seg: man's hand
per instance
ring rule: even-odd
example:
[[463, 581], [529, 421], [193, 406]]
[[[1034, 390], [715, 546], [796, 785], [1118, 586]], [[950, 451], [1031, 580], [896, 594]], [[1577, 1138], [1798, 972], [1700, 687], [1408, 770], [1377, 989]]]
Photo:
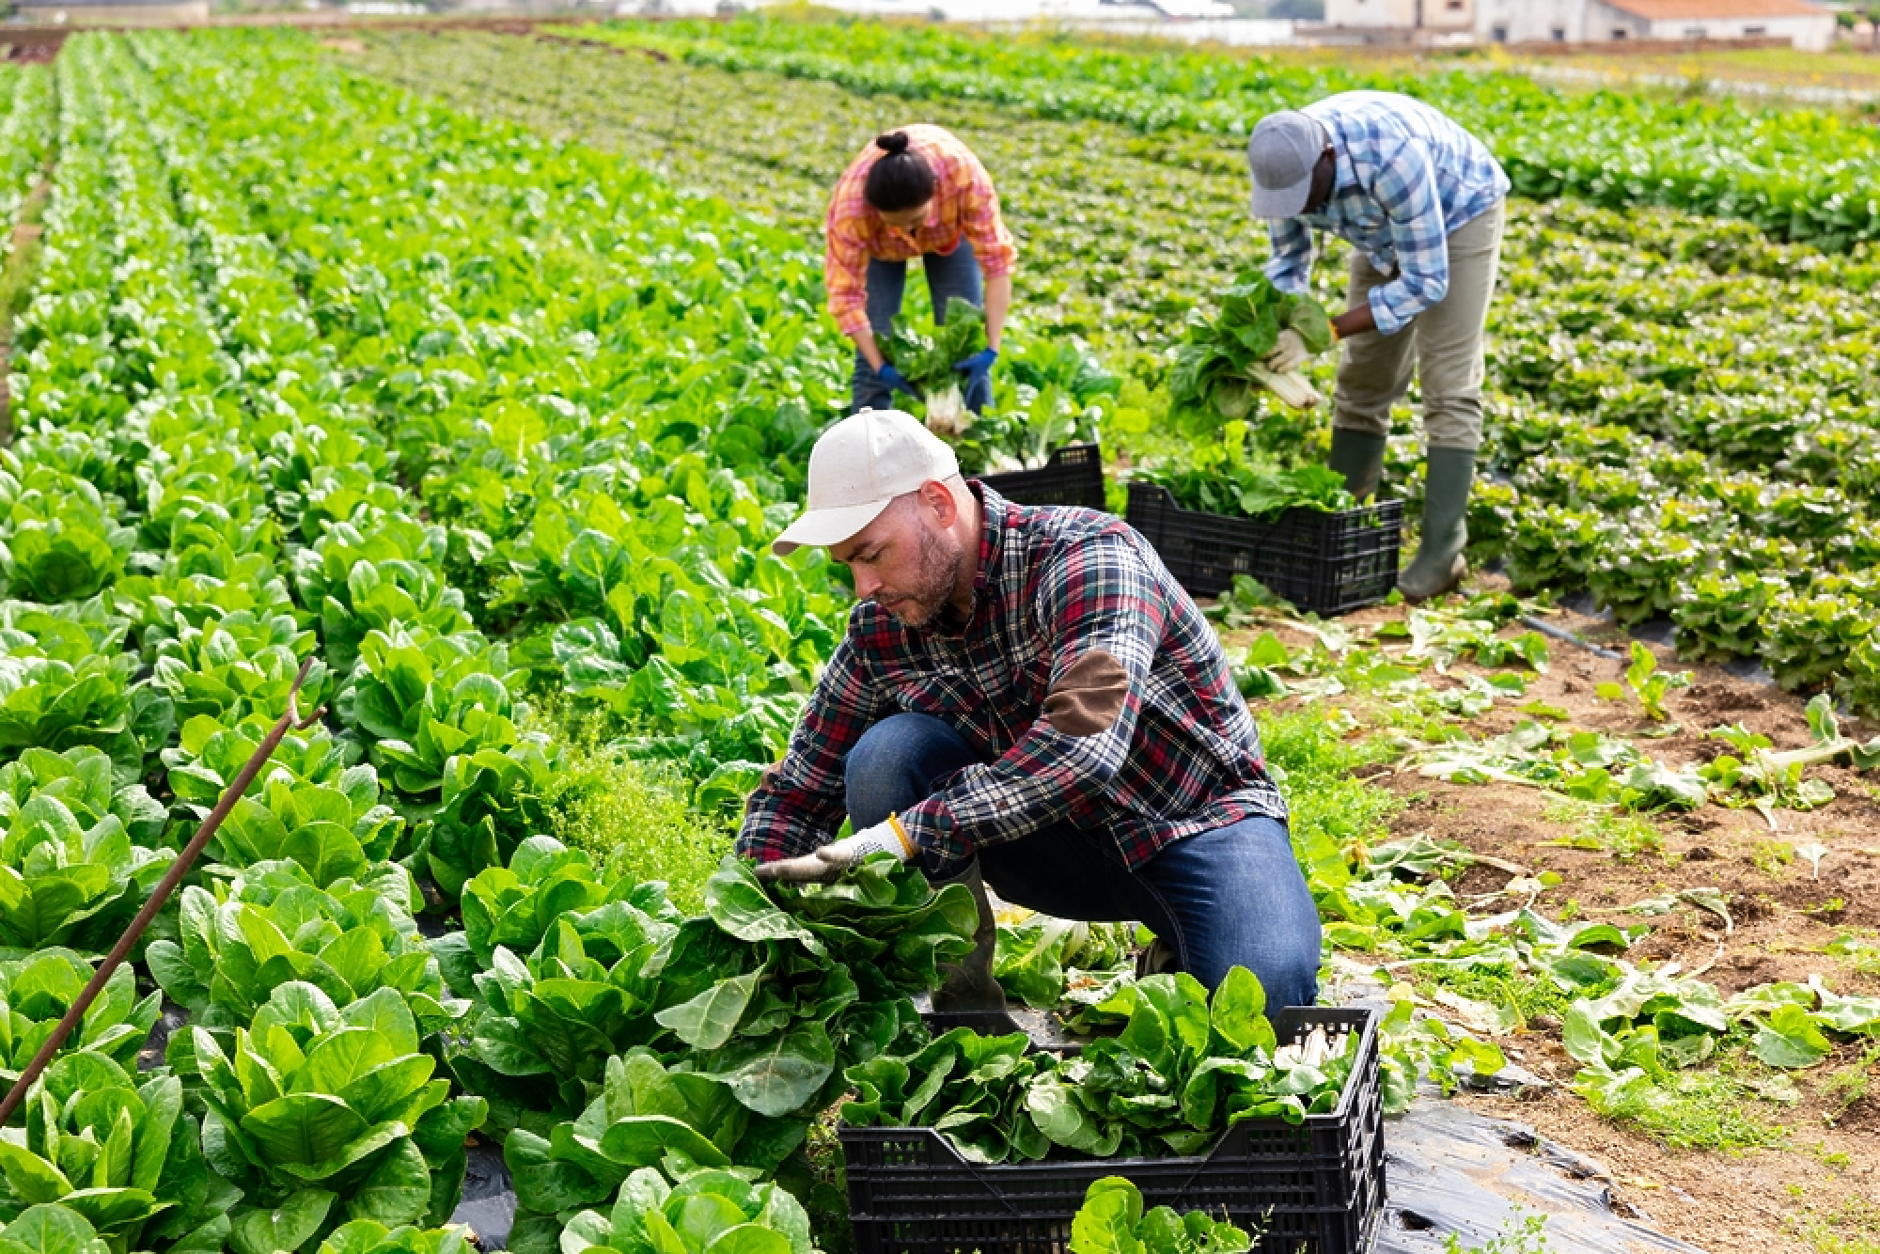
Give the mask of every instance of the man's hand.
[[1275, 373], [1288, 373], [1303, 365], [1311, 355], [1302, 338], [1296, 331], [1289, 328], [1280, 331], [1275, 347], [1263, 362], [1266, 369]]
[[1363, 301], [1331, 320], [1332, 326], [1336, 340], [1343, 341], [1357, 335], [1376, 331], [1375, 312], [1368, 301]]
[[983, 379], [989, 379], [990, 372], [999, 355], [996, 349], [986, 348], [954, 364], [952, 370], [967, 375], [967, 388], [971, 387]]
[[912, 859], [918, 850], [893, 814], [886, 821], [820, 848], [808, 855], [761, 864], [754, 871], [760, 880], [805, 883], [834, 881], [846, 869], [878, 852], [888, 852], [904, 863]]
[[890, 389], [890, 393], [903, 393], [917, 400], [922, 399], [920, 392], [903, 376], [893, 364], [884, 362], [876, 372], [878, 380]]

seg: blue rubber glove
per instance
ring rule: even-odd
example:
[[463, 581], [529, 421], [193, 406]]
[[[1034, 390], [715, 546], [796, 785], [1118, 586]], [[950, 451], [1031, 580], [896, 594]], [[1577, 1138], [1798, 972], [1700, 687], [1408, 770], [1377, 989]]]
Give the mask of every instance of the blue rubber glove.
[[897, 392], [904, 393], [917, 400], [922, 399], [920, 392], [904, 378], [893, 364], [885, 362], [876, 372], [878, 380], [890, 389], [891, 394]]
[[999, 355], [996, 349], [987, 348], [953, 364], [953, 370], [967, 375], [967, 385], [969, 389], [982, 381], [988, 381], [991, 370]]

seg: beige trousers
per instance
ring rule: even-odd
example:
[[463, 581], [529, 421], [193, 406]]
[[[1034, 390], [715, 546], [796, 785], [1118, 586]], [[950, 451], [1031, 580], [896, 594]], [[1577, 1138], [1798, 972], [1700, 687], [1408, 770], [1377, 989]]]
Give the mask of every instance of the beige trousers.
[[[1390, 407], [1406, 395], [1414, 374], [1420, 383], [1426, 445], [1475, 451], [1481, 441], [1485, 322], [1497, 275], [1506, 204], [1500, 202], [1448, 236], [1449, 282], [1445, 296], [1390, 337], [1371, 331], [1346, 340], [1336, 376], [1333, 426], [1386, 436], [1390, 431]], [[1370, 291], [1390, 280], [1354, 249], [1349, 268], [1349, 304], [1353, 307], [1366, 300]]]

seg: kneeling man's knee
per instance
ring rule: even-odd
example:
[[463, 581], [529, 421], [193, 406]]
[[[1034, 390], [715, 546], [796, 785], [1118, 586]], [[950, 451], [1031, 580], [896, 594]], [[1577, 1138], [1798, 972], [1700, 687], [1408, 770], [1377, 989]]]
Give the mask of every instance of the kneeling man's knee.
[[867, 729], [847, 755], [843, 771], [848, 812], [852, 826], [858, 829], [884, 822], [889, 814], [914, 806], [929, 796], [935, 773], [946, 773], [970, 760], [970, 751], [958, 733], [941, 721], [925, 714], [899, 713], [880, 720]]

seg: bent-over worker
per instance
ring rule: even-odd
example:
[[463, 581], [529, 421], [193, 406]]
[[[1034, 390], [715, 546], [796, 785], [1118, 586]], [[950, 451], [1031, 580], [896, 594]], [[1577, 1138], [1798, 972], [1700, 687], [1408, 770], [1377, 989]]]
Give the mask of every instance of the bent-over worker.
[[979, 414], [991, 399], [990, 371], [996, 361], [1011, 300], [1017, 246], [1003, 222], [993, 181], [981, 162], [958, 138], [938, 126], [917, 124], [877, 137], [848, 167], [835, 188], [826, 219], [825, 280], [830, 311], [839, 329], [857, 345], [851, 412], [891, 406], [897, 393], [915, 397], [915, 390], [882, 353], [879, 342], [902, 309], [908, 260], [921, 257], [936, 319], [943, 324], [950, 299], [957, 296], [984, 310], [988, 347], [955, 364], [967, 409]]
[[[879, 850], [919, 864], [933, 882], [966, 881], [981, 905], [977, 948], [936, 993], [937, 1009], [980, 1009], [1004, 1004], [991, 974], [995, 930], [984, 890], [1047, 915], [1086, 921], [1142, 920], [1155, 934], [1165, 962], [1214, 987], [1234, 964], [1253, 970], [1274, 1006], [1314, 1002], [1321, 933], [1315, 906], [1290, 845], [1285, 802], [1264, 767], [1261, 741], [1214, 631], [1147, 542], [1117, 517], [1073, 507], [1024, 508], [961, 476], [953, 450], [905, 412], [869, 410], [830, 427], [810, 453], [807, 509], [772, 545], [779, 554], [818, 544], [851, 570], [859, 602], [780, 763], [749, 799], [737, 847], [767, 879], [818, 881]], [[855, 834], [830, 844], [846, 813]]]
[[[1366, 91], [1337, 94], [1299, 110], [1273, 113], [1256, 124], [1248, 147], [1254, 217], [1269, 219], [1273, 253], [1265, 272], [1278, 288], [1295, 294], [1307, 291], [1317, 229], [1350, 241], [1348, 309], [1332, 320], [1335, 337], [1345, 345], [1336, 378], [1330, 463], [1360, 500], [1374, 493], [1382, 471], [1392, 405], [1406, 394], [1414, 373], [1420, 383], [1426, 442], [1425, 500], [1420, 548], [1398, 583], [1406, 599], [1423, 600], [1454, 589], [1465, 575], [1466, 512], [1481, 435], [1485, 319], [1496, 280], [1509, 178], [1481, 141], [1432, 107], [1400, 94]], [[1296, 368], [1308, 354], [1299, 336], [1288, 329], [1266, 364], [1277, 372]]]

